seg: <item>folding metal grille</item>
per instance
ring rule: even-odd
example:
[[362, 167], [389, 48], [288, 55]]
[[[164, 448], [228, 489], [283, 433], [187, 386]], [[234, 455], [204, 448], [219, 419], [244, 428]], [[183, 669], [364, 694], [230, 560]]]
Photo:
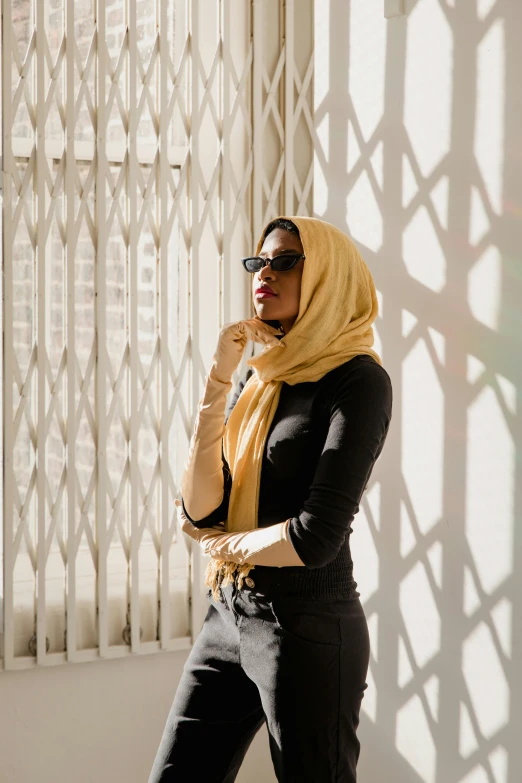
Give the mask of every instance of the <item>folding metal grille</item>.
[[4, 268], [4, 571], [3, 666], [17, 668], [189, 647], [195, 629], [194, 610], [199, 601], [201, 565], [177, 537], [174, 506], [200, 393], [221, 324], [250, 315], [249, 281], [239, 267], [238, 257], [252, 250], [263, 223], [280, 212], [311, 214], [312, 142], [312, 18], [297, 28], [294, 2], [259, 2], [184, 0], [18, 0], [3, 4], [2, 57], [3, 76]]

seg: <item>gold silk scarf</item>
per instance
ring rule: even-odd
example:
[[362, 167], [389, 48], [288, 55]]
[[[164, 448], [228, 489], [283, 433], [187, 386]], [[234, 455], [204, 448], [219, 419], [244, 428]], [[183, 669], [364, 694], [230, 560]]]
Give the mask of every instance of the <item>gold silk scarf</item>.
[[[232, 481], [226, 532], [244, 532], [258, 527], [257, 515], [262, 461], [267, 435], [277, 408], [283, 382], [291, 385], [319, 380], [330, 371], [360, 354], [369, 354], [382, 366], [381, 358], [371, 347], [374, 343], [373, 323], [378, 313], [378, 303], [372, 275], [352, 240], [333, 225], [317, 219], [304, 217], [288, 217], [298, 228], [305, 258], [302, 275], [299, 312], [291, 330], [279, 341], [285, 346], [275, 345], [267, 347], [258, 355], [246, 361], [255, 371], [244, 387], [228, 419], [223, 438], [224, 454], [230, 469]], [[214, 591], [239, 578], [238, 587], [242, 585], [243, 579], [253, 566], [211, 559], [206, 570], [205, 581]], [[263, 232], [255, 253], [260, 253], [263, 243]]]

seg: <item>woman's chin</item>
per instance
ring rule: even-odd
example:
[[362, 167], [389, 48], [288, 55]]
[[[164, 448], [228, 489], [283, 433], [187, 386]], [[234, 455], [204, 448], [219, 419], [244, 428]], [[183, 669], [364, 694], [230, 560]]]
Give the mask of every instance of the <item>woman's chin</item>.
[[265, 320], [278, 320], [277, 315], [274, 307], [270, 307], [270, 303], [265, 303], [259, 302], [255, 304], [255, 309], [256, 313], [260, 319]]

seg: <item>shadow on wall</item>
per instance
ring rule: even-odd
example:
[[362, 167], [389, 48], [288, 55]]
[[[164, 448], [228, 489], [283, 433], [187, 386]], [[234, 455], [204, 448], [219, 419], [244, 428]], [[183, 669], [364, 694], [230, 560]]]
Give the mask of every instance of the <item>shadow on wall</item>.
[[516, 783], [522, 779], [522, 491], [522, 261], [522, 156], [520, 152], [522, 94], [520, 90], [522, 5], [514, 0], [407, 0], [404, 16], [385, 21], [382, 0], [316, 2], [315, 116], [316, 120], [315, 214], [343, 228], [354, 238], [374, 275], [382, 311], [376, 325], [376, 344], [394, 385], [394, 415], [387, 443], [361, 507], [352, 538], [355, 569], [372, 636], [371, 671], [362, 714], [360, 783], [388, 780], [409, 783]]

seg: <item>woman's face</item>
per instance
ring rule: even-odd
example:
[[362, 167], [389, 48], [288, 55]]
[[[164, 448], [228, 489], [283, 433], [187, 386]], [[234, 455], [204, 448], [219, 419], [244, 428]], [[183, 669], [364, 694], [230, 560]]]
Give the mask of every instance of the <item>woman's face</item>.
[[[297, 317], [299, 310], [302, 277], [304, 260], [302, 258], [294, 267], [287, 271], [273, 271], [268, 264], [252, 275], [252, 292], [255, 309], [258, 317], [264, 320], [278, 320], [284, 328], [285, 335], [291, 328]], [[279, 228], [273, 230], [266, 238], [259, 254], [263, 258], [271, 259], [284, 253], [294, 254], [298, 255], [303, 254], [303, 247], [299, 237], [295, 234]], [[260, 288], [272, 290], [272, 295], [262, 294]]]

